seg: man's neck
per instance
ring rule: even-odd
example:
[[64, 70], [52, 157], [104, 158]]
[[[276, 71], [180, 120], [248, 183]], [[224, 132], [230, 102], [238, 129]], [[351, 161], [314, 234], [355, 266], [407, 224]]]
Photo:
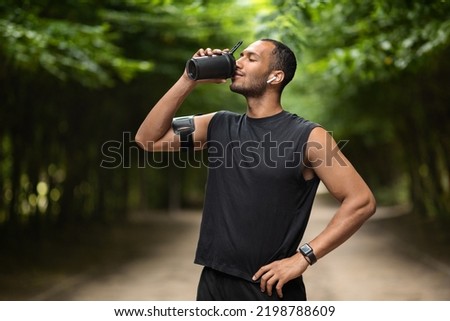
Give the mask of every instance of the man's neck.
[[247, 97], [247, 116], [253, 118], [263, 118], [272, 116], [279, 113], [283, 110], [279, 99], [275, 99], [271, 97], [265, 96], [260, 97], [256, 98], [251, 97]]

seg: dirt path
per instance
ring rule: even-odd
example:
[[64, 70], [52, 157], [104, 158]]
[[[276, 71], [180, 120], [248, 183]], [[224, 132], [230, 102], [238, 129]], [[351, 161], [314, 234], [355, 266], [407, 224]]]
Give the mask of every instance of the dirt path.
[[[378, 224], [380, 220], [389, 220], [399, 209], [379, 208], [374, 216], [346, 243], [332, 252], [307, 271], [305, 275], [305, 281], [310, 300], [430, 300], [434, 301], [445, 300], [450, 300], [450, 267], [439, 260], [425, 255], [420, 255], [416, 249], [394, 234], [393, 230], [385, 229], [383, 224]], [[317, 234], [325, 225], [328, 221], [334, 206], [323, 202], [317, 202], [315, 208], [314, 217], [305, 236], [306, 239]]]
[[[417, 251], [409, 246], [391, 232], [384, 230], [377, 220], [389, 219], [393, 212], [381, 208], [374, 217], [369, 221], [346, 243], [313, 266], [304, 274], [309, 300], [450, 300], [450, 267], [436, 259], [417, 255]], [[197, 239], [200, 219], [200, 213], [181, 213], [168, 217], [154, 216], [135, 218], [149, 220], [164, 220], [165, 226], [170, 226], [170, 222], [186, 225], [188, 232], [168, 238], [170, 242], [156, 242], [150, 245], [153, 255], [136, 260], [109, 273], [94, 277], [83, 274], [72, 278], [38, 295], [35, 300], [194, 300], [197, 283], [201, 268], [192, 263]], [[306, 241], [318, 233], [325, 225], [337, 206], [322, 196], [315, 203], [311, 220], [305, 237]], [[166, 233], [177, 233], [176, 230], [167, 229]]]

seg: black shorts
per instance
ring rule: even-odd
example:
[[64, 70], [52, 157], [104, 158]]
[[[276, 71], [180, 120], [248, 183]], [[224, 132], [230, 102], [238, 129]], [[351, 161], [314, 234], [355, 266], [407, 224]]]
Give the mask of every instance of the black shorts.
[[207, 267], [205, 267], [202, 272], [197, 291], [197, 301], [277, 301], [281, 300], [292, 301], [306, 301], [306, 292], [302, 277], [290, 281], [283, 286], [283, 299], [279, 298], [274, 288], [270, 297], [266, 292], [261, 292], [259, 283], [250, 282], [241, 278], [232, 276]]

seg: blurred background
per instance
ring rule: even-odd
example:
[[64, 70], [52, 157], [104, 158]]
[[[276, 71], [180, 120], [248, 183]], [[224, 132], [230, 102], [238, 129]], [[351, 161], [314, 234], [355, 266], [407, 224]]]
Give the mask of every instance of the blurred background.
[[[101, 273], [141, 255], [152, 243], [164, 241], [161, 224], [141, 217], [170, 215], [182, 211], [201, 211], [206, 173], [204, 155], [152, 154], [138, 149], [134, 141], [135, 132], [151, 107], [181, 75], [186, 62], [199, 47], [230, 48], [239, 40], [245, 41], [242, 48], [259, 38], [273, 38], [283, 41], [296, 52], [299, 64], [294, 82], [285, 91], [282, 103], [287, 110], [319, 123], [332, 132], [336, 141], [349, 141], [342, 149], [376, 194], [379, 206], [401, 206], [407, 213], [390, 221], [395, 229], [439, 259], [448, 261], [450, 209], [450, 125], [450, 2], [445, 0], [374, 1], [370, 0], [283, 0], [192, 1], [148, 0], [0, 0], [0, 300], [29, 299], [70, 276], [86, 272]], [[229, 93], [229, 87], [209, 84], [197, 88], [180, 110], [180, 116], [225, 109], [245, 113], [245, 102], [241, 96]], [[168, 224], [175, 236], [181, 238], [183, 227]]]

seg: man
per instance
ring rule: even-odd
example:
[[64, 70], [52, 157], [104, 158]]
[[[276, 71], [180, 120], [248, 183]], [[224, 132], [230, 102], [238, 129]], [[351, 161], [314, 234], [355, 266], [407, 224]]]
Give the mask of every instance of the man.
[[[141, 147], [150, 151], [176, 151], [185, 146], [208, 150], [208, 177], [200, 236], [195, 261], [204, 266], [197, 292], [197, 300], [307, 300], [302, 276], [308, 267], [347, 240], [375, 211], [375, 200], [368, 186], [337, 147], [331, 136], [320, 126], [288, 112], [281, 105], [281, 92], [294, 76], [296, 65], [295, 55], [287, 46], [275, 40], [263, 39], [250, 44], [236, 62], [236, 70], [229, 89], [246, 97], [248, 110], [242, 115], [224, 111], [182, 119], [173, 117], [189, 93], [201, 82], [226, 82], [222, 79], [195, 81], [189, 78], [186, 71], [167, 93], [153, 107], [138, 130], [136, 140]], [[340, 203], [340, 207], [322, 232], [297, 250], [306, 227], [317, 188], [320, 180]], [[194, 57], [220, 55], [225, 51], [207, 48], [198, 50]], [[188, 137], [179, 134], [187, 130]]]

